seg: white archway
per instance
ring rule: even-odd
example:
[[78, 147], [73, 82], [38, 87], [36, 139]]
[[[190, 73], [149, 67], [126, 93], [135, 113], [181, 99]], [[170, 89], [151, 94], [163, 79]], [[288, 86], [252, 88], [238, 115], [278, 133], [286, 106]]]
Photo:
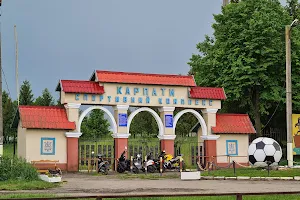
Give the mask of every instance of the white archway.
[[99, 109], [105, 112], [109, 117], [109, 119], [111, 123], [110, 123], [112, 127], [113, 133], [113, 134], [117, 133], [117, 125], [113, 115], [112, 114], [109, 110], [101, 106], [92, 106], [85, 110], [84, 111], [80, 116], [79, 118], [77, 131], [80, 132], [81, 130], [81, 125], [84, 118], [89, 112], [95, 109]]
[[160, 136], [164, 135], [164, 130], [163, 132], [164, 128], [163, 123], [159, 115], [153, 110], [147, 107], [143, 107], [141, 108], [140, 108], [131, 113], [128, 118], [127, 132], [129, 133], [130, 127], [132, 121], [135, 116], [136, 115], [140, 112], [147, 111], [154, 117], [158, 125], [159, 130], [159, 134]]
[[202, 135], [205, 136], [207, 135], [207, 127], [205, 121], [201, 115], [196, 111], [192, 109], [187, 109], [183, 110], [179, 112], [175, 115], [173, 125], [173, 131], [175, 136], [175, 131], [176, 125], [179, 119], [183, 114], [188, 113], [192, 113], [198, 120], [201, 126], [202, 131]]

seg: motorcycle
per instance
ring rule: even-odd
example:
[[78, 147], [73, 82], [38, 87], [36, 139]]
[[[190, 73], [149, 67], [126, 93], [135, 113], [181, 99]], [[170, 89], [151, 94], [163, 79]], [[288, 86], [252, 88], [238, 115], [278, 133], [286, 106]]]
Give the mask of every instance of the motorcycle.
[[106, 161], [103, 160], [103, 156], [100, 154], [99, 153], [97, 157], [98, 159], [98, 173], [100, 173], [100, 171], [103, 175], [107, 175], [109, 170], [110, 164]]
[[[162, 161], [164, 161], [164, 160], [165, 151], [163, 151], [158, 155], [157, 153], [158, 157], [157, 155], [158, 158], [157, 159], [153, 159], [156, 170], [158, 170], [160, 173], [160, 158], [162, 158]], [[164, 163], [164, 162], [163, 163], [162, 168], [164, 173], [165, 170]]]
[[142, 161], [142, 156], [141, 154], [137, 154], [136, 156], [137, 157], [133, 159], [133, 165], [132, 172], [136, 174], [138, 174], [140, 171], [145, 172], [145, 168], [147, 168], [147, 171], [151, 173], [154, 173], [156, 169], [154, 163], [154, 162], [151, 157], [153, 156], [150, 153], [147, 157], [147, 161], [143, 160]]
[[[185, 170], [185, 164], [183, 158], [182, 159], [183, 155], [184, 154], [180, 154], [175, 157], [175, 158], [170, 154], [166, 154], [163, 150], [159, 156], [159, 158], [162, 157], [163, 159], [163, 172], [167, 169], [171, 170], [174, 169], [180, 170], [180, 159], [182, 162], [182, 170]], [[156, 163], [157, 169], [160, 169], [160, 163], [158, 160]]]
[[150, 173], [154, 173], [156, 171], [156, 167], [155, 160], [154, 161], [153, 156], [151, 152], [147, 155], [147, 161], [144, 161], [144, 165], [146, 169], [147, 167], [147, 171]]
[[140, 170], [145, 171], [143, 164], [144, 163], [142, 159], [141, 154], [137, 154], [136, 158], [133, 159], [133, 165], [132, 172], [136, 174], [138, 174]]
[[121, 154], [119, 159], [117, 160], [119, 161], [117, 167], [117, 172], [122, 173], [124, 173], [126, 171], [130, 171], [130, 160], [126, 159], [125, 155], [126, 151], [125, 149], [122, 154]]
[[172, 155], [168, 154], [165, 158], [165, 162], [164, 162], [166, 166], [167, 169], [175, 169], [180, 170], [180, 159], [182, 163], [182, 170], [185, 170], [185, 165], [184, 161], [182, 157], [183, 157], [183, 154], [180, 154], [178, 155], [174, 158]]

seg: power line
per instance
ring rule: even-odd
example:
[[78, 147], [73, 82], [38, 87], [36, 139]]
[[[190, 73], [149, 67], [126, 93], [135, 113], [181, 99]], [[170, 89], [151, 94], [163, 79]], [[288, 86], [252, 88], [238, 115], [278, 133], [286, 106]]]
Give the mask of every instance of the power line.
[[3, 75], [6, 85], [9, 97], [12, 99], [10, 91], [8, 85], [5, 73], [4, 72], [3, 67], [2, 70]]
[[[279, 101], [273, 113], [266, 124], [262, 130], [263, 131], [265, 129], [272, 119], [277, 111], [278, 108], [281, 102], [282, 101]], [[284, 93], [283, 91], [280, 97], [281, 99]], [[285, 83], [284, 82], [283, 89], [285, 87]]]

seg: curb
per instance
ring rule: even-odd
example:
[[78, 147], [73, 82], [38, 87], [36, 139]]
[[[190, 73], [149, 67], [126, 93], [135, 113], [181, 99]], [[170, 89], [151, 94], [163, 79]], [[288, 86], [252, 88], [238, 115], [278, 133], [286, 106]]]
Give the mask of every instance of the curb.
[[215, 179], [213, 180], [225, 180], [225, 177], [223, 176], [217, 176], [213, 178]]
[[292, 177], [281, 177], [280, 180], [294, 180], [294, 178]]
[[299, 181], [300, 181], [300, 176], [296, 176], [295, 175], [294, 180]]
[[293, 181], [300, 181], [300, 176], [290, 177], [255, 177], [241, 176], [233, 177], [215, 176], [201, 176], [201, 180], [244, 180], [261, 181], [272, 181], [276, 180]]
[[281, 177], [265, 177], [266, 180], [281, 180]]
[[265, 179], [265, 177], [251, 177], [250, 179], [254, 181], [266, 180]]
[[250, 177], [246, 176], [237, 176], [237, 180], [250, 180]]
[[225, 180], [237, 180], [237, 177], [225, 177]]

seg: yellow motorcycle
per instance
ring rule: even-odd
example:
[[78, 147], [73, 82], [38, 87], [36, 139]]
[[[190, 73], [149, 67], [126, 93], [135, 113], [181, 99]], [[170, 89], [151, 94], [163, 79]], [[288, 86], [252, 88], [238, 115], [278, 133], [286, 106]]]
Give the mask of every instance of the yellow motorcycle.
[[167, 169], [171, 170], [173, 169], [177, 169], [179, 172], [180, 168], [180, 159], [182, 163], [182, 169], [184, 172], [185, 168], [185, 164], [183, 159], [183, 155], [181, 154], [177, 155], [175, 158], [170, 154], [166, 154], [164, 150], [163, 152], [162, 150], [161, 155], [163, 158], [163, 170]]

